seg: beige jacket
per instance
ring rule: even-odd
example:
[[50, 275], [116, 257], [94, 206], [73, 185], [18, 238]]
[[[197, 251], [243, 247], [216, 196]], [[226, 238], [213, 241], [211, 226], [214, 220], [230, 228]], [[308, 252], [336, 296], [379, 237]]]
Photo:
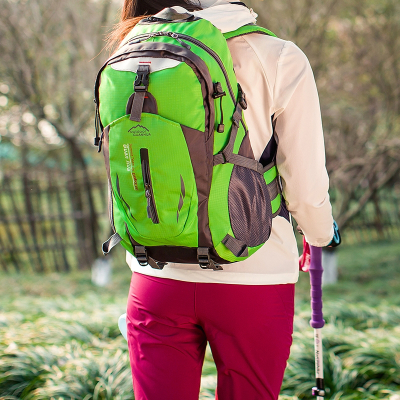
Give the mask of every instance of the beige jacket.
[[[287, 208], [301, 227], [309, 243], [315, 246], [326, 246], [333, 238], [333, 221], [328, 192], [329, 182], [325, 164], [325, 151], [318, 95], [312, 69], [304, 53], [293, 43], [270, 36], [258, 34], [250, 34], [228, 40], [228, 44], [233, 58], [236, 75], [246, 95], [249, 108], [243, 112], [249, 129], [250, 140], [255, 156], [258, 160], [272, 135], [271, 116], [276, 120], [276, 139], [278, 143], [277, 164]], [[198, 265], [182, 264], [169, 264], [161, 271], [139, 266], [134, 257], [127, 253], [127, 261], [132, 270], [149, 275], [185, 281], [253, 285], [295, 283], [298, 278], [298, 253], [292, 225], [286, 218], [279, 216], [273, 219], [271, 236], [262, 248], [245, 261], [223, 266], [223, 271], [201, 270]], [[209, 20], [223, 32], [233, 31], [245, 23], [255, 22], [256, 15], [243, 6], [230, 4], [222, 0], [212, 4], [212, 0], [206, 0], [201, 3], [210, 7], [196, 13], [200, 16]]]

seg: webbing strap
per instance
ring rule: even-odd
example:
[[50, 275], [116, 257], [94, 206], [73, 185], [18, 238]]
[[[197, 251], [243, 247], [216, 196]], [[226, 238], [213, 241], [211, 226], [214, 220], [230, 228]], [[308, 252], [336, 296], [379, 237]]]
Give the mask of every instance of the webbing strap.
[[231, 236], [231, 235], [227, 234], [222, 241], [223, 244], [237, 257], [248, 257], [248, 248], [246, 244], [242, 241]]
[[237, 154], [231, 154], [225, 155], [224, 151], [214, 156], [214, 165], [216, 165], [227, 162], [232, 164], [241, 166], [255, 171], [262, 175], [264, 167], [257, 160], [248, 158]]
[[148, 89], [150, 69], [149, 65], [139, 65], [135, 82], [134, 83], [134, 87], [135, 93], [134, 98], [132, 104], [130, 119], [132, 121], [141, 122], [141, 114], [143, 110], [144, 101], [146, 93]]
[[119, 234], [115, 233], [105, 242], [102, 245], [102, 251], [104, 255], [107, 255], [111, 250], [114, 247], [119, 243], [120, 243], [122, 239]]
[[213, 166], [220, 164], [229, 163], [241, 166], [255, 171], [261, 174], [263, 174], [264, 167], [256, 160], [245, 157], [238, 154], [234, 154], [233, 151], [239, 127], [240, 122], [242, 118], [243, 105], [245, 105], [245, 97], [240, 88], [239, 89], [239, 100], [236, 105], [235, 111], [232, 117], [233, 121], [230, 137], [228, 143], [221, 153], [216, 154], [213, 159]]
[[143, 108], [146, 91], [136, 91], [135, 94], [132, 104], [132, 106], [129, 119], [132, 121], [140, 122], [141, 120], [141, 115]]
[[276, 177], [271, 183], [267, 184], [267, 186], [269, 194], [271, 201], [275, 199], [280, 193], [279, 184], [278, 185], [278, 180]]
[[[235, 111], [232, 117], [233, 123], [230, 136], [228, 143], [223, 151], [225, 156], [233, 153], [234, 146], [239, 127], [240, 122], [242, 118], [242, 108], [239, 102], [237, 102], [236, 106]], [[239, 93], [239, 96], [241, 96], [241, 93]]]

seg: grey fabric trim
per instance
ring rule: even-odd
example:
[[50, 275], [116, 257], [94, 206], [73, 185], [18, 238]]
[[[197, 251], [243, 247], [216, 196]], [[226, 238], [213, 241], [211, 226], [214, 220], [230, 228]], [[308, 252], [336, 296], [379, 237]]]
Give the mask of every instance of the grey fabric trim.
[[208, 199], [210, 191], [213, 165], [212, 162], [212, 141], [205, 141], [205, 133], [188, 127], [181, 124], [181, 128], [185, 138], [192, 164], [196, 182], [198, 201], [198, 242], [199, 247], [213, 247], [210, 229], [209, 230], [208, 207]]
[[109, 220], [112, 228], [115, 233], [114, 217], [113, 200], [113, 192], [111, 182], [112, 181], [108, 180], [108, 206]]
[[130, 118], [128, 118], [132, 121], [140, 122], [141, 120], [141, 114], [143, 110], [144, 101], [146, 92], [144, 91], [137, 91], [139, 92], [135, 92], [135, 95], [132, 103], [132, 107], [130, 113]]
[[234, 145], [239, 127], [239, 125], [242, 115], [242, 109], [239, 103], [237, 103], [236, 106], [235, 111], [232, 117], [233, 121], [233, 123], [231, 129], [230, 137], [228, 143], [224, 149], [222, 153], [223, 153], [226, 159], [227, 159], [227, 155], [231, 155], [233, 153]]
[[280, 193], [280, 188], [279, 190], [277, 178], [275, 178], [272, 182], [267, 185], [271, 201], [275, 199]]
[[[143, 105], [143, 109], [142, 112], [144, 112], [154, 114], [158, 114], [158, 109], [157, 102], [155, 98], [151, 93], [147, 92], [146, 92]], [[130, 114], [131, 112], [132, 107], [132, 103], [134, 100], [136, 92], [134, 92], [129, 98], [127, 103], [126, 110], [126, 114]]]
[[182, 176], [183, 175], [180, 175], [181, 187], [181, 191], [179, 197], [177, 213], [177, 224], [179, 221], [179, 214], [182, 208], [184, 203], [185, 193], [185, 187], [184, 182]]
[[245, 157], [252, 159], [254, 159], [254, 155], [249, 138], [249, 134], [247, 130], [240, 146], [238, 154]]
[[219, 153], [213, 156], [213, 163], [214, 167], [216, 165], [222, 164], [226, 162], [224, 155], [221, 153]]
[[248, 249], [247, 245], [243, 242], [235, 238], [228, 234], [227, 234], [222, 241], [223, 244], [237, 257], [248, 257]]
[[122, 239], [118, 233], [114, 233], [107, 241], [103, 243], [102, 248], [103, 254], [106, 255], [111, 251], [111, 249], [121, 242]]
[[272, 218], [274, 218], [280, 214], [282, 209], [282, 203], [281, 203], [278, 209], [275, 213], [272, 214]]
[[104, 128], [103, 135], [104, 133], [103, 142], [103, 153], [107, 175], [108, 181], [108, 210], [110, 223], [113, 230], [115, 232], [113, 203], [113, 191], [111, 183], [110, 165], [109, 158], [109, 135], [110, 127], [109, 125]]
[[104, 134], [103, 141], [103, 154], [105, 162], [105, 166], [109, 182], [111, 182], [110, 168], [109, 155], [109, 135], [110, 127], [109, 125], [104, 128], [103, 133]]
[[180, 175], [181, 187], [181, 193], [183, 198], [184, 198], [186, 193], [185, 192], [185, 185], [183, 180], [182, 175]]
[[130, 233], [126, 222], [125, 223], [126, 232], [129, 238], [131, 244], [133, 248], [138, 245], [140, 244], [134, 240]]
[[247, 168], [255, 171], [262, 175], [263, 173], [263, 166], [257, 160], [248, 158], [237, 154], [232, 154], [227, 157], [227, 162]]

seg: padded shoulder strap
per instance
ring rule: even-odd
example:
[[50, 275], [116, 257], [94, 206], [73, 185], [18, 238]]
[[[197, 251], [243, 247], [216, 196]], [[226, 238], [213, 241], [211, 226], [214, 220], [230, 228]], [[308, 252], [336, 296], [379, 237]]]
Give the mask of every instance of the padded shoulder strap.
[[241, 27], [234, 31], [228, 32], [223, 34], [225, 38], [225, 39], [229, 39], [235, 37], [244, 35], [252, 33], [257, 33], [264, 34], [275, 37], [277, 36], [272, 32], [265, 28], [260, 27], [256, 25], [249, 24]]

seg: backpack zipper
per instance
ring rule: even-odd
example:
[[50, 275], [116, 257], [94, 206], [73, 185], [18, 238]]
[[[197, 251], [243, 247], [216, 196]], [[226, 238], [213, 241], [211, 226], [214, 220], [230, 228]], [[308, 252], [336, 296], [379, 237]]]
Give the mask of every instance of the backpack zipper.
[[171, 32], [160, 31], [149, 34], [145, 34], [139, 35], [129, 40], [126, 44], [134, 44], [139, 43], [142, 41], [147, 40], [153, 37], [160, 36], [168, 36], [175, 39], [185, 48], [190, 49], [190, 46], [185, 43], [179, 39], [183, 39], [190, 42], [203, 49], [213, 57], [220, 67], [224, 75], [229, 91], [231, 97], [234, 104], [236, 104], [236, 100], [229, 80], [228, 74], [222, 61], [216, 52], [204, 44], [200, 41], [187, 35]]
[[224, 75], [229, 91], [231, 97], [234, 104], [236, 104], [236, 100], [229, 80], [228, 74], [222, 61], [216, 52], [212, 50], [212, 49], [205, 45], [200, 41], [187, 35], [183, 34], [176, 34], [177, 38], [181, 38], [195, 44], [197, 46], [201, 48], [207, 52], [213, 57], [220, 67]]
[[140, 148], [140, 154], [143, 180], [145, 192], [145, 196], [147, 200], [147, 216], [151, 219], [154, 224], [159, 224], [159, 219], [156, 207], [153, 190], [151, 177], [150, 170], [148, 150], [147, 148]]

